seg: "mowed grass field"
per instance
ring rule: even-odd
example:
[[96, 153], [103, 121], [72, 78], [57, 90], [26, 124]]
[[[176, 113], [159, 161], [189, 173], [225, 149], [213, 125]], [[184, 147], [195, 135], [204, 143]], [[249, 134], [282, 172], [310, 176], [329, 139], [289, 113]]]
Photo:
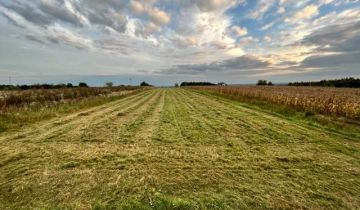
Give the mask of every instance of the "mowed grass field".
[[193, 90], [168, 88], [170, 89], [151, 89], [102, 105], [24, 127], [17, 131], [0, 133], [0, 209], [360, 209], [360, 140], [357, 133], [338, 132], [301, 121], [292, 120], [263, 110], [208, 94], [202, 94]]

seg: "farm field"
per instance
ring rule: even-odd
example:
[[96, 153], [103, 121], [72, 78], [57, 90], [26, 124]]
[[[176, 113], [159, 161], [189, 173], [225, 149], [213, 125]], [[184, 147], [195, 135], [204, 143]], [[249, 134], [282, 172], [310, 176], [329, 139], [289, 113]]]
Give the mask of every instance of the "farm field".
[[195, 90], [179, 88], [155, 88], [142, 91], [115, 101], [30, 125], [17, 130], [0, 133], [0, 209], [201, 209], [357, 209], [360, 205], [360, 146], [359, 133], [337, 132], [301, 121], [293, 120], [234, 101], [208, 94], [201, 94]]
[[360, 120], [360, 90], [357, 88], [340, 88], [318, 87], [302, 87], [280, 86], [220, 86], [203, 86], [201, 87], [191, 87], [191, 88], [215, 93], [229, 98], [255, 104], [253, 103], [262, 104], [273, 104], [283, 106], [287, 108], [312, 114], [318, 113], [324, 115], [336, 117], [343, 117], [349, 119]]

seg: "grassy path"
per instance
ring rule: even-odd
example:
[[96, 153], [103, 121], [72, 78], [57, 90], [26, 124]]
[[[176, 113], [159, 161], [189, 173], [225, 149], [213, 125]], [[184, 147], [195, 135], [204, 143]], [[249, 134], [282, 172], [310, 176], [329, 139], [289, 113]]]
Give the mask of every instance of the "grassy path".
[[0, 138], [0, 209], [63, 208], [69, 207], [77, 209], [105, 208], [154, 209], [273, 209], [357, 209], [360, 204], [360, 140], [348, 135], [341, 135], [269, 114], [235, 102], [182, 89], [152, 89], [131, 96], [77, 113], [33, 125], [11, 133], [1, 133]]

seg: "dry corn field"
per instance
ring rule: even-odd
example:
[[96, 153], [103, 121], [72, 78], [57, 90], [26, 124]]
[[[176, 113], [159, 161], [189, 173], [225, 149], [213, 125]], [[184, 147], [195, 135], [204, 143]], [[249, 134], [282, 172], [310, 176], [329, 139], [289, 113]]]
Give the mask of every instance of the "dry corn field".
[[192, 87], [200, 90], [204, 90], [229, 96], [235, 99], [238, 98], [263, 100], [271, 103], [280, 104], [294, 108], [301, 111], [307, 111], [326, 115], [330, 115], [338, 117], [347, 117], [345, 118], [360, 120], [360, 89], [350, 88], [305, 87], [294, 87], [278, 86], [272, 87], [250, 86], [225, 86], [207, 87], [203, 87]]
[[141, 91], [123, 98], [90, 108], [86, 108], [70, 114], [54, 117], [13, 130], [0, 133], [0, 210], [17, 209], [150, 209], [332, 209], [357, 209], [360, 205], [360, 148], [359, 133], [338, 132], [269, 113], [238, 102], [212, 95], [205, 95], [195, 90], [179, 88], [159, 89], [154, 88]]

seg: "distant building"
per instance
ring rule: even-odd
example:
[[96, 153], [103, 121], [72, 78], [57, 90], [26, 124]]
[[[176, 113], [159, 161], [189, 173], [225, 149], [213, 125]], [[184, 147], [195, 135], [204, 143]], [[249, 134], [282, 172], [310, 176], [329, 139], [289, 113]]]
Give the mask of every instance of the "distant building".
[[224, 82], [221, 82], [216, 85], [220, 86], [226, 86], [228, 85]]

